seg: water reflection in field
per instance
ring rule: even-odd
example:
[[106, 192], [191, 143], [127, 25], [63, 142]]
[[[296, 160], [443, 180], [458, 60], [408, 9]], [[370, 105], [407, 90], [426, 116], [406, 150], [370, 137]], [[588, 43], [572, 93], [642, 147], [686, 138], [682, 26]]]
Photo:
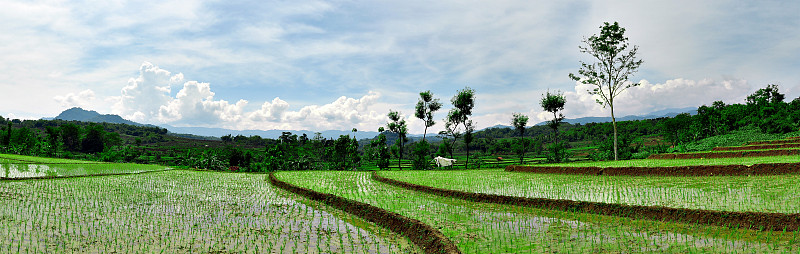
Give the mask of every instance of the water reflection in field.
[[15, 162], [16, 163], [0, 163], [0, 179], [13, 179], [32, 178], [55, 177], [81, 176], [138, 173], [152, 171], [159, 171], [169, 169], [169, 168], [159, 165], [132, 164], [130, 163], [83, 163], [69, 164], [47, 163], [36, 164]]
[[57, 168], [48, 165], [32, 164], [16, 164], [4, 163], [0, 165], [0, 178], [29, 178], [38, 177], [53, 176], [57, 176]]

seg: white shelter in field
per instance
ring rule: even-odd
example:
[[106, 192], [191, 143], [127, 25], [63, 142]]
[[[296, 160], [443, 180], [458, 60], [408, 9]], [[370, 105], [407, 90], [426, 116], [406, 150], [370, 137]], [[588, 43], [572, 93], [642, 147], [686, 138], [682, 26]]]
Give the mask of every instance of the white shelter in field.
[[433, 159], [436, 163], [437, 167], [443, 167], [452, 166], [456, 161], [456, 159], [450, 159], [439, 156], [437, 156], [437, 157]]

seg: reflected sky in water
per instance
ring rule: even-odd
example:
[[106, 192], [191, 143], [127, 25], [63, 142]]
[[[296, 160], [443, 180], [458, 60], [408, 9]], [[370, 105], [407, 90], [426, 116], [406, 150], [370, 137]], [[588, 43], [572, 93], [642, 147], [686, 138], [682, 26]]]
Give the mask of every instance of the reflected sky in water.
[[50, 165], [32, 164], [18, 164], [2, 163], [0, 166], [0, 177], [5, 178], [29, 178], [36, 177], [53, 176], [57, 176], [57, 168]]

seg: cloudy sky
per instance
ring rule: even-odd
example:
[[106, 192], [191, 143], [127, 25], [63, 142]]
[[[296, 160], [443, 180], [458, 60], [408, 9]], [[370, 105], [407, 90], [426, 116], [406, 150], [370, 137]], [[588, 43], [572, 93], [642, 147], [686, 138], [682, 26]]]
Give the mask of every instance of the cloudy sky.
[[[532, 117], [531, 123], [548, 120], [537, 103], [546, 90], [561, 90], [567, 97], [565, 115], [569, 118], [609, 115], [582, 86], [568, 78], [568, 73], [577, 71], [580, 61], [592, 60], [578, 50], [582, 39], [598, 32], [603, 21], [620, 22], [645, 63], [632, 80], [643, 84], [620, 95], [616, 109], [618, 115], [642, 114], [668, 108], [694, 107], [720, 100], [730, 103], [742, 103], [747, 94], [774, 82], [789, 99], [800, 97], [800, 1], [792, 1], [458, 1], [230, 1], [34, 1], [0, 1], [0, 115], [13, 118], [34, 119], [53, 116], [70, 107], [78, 106], [144, 123], [241, 129], [375, 130], [386, 122], [389, 109], [398, 110], [409, 117], [411, 133], [422, 133], [423, 126], [411, 113], [420, 91], [431, 90], [446, 106], [435, 118], [444, 119], [451, 97], [466, 85], [476, 90], [477, 99], [473, 117], [480, 128], [509, 123], [513, 112], [522, 112]], [[433, 131], [443, 126], [441, 119]]]

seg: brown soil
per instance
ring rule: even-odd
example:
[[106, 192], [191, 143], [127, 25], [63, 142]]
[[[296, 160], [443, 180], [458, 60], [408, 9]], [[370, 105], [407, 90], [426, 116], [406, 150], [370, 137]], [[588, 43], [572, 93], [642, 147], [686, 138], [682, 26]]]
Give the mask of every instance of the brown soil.
[[545, 173], [550, 174], [577, 174], [581, 175], [642, 176], [733, 176], [795, 174], [800, 173], [800, 163], [771, 163], [769, 164], [756, 164], [751, 166], [741, 165], [704, 165], [669, 167], [609, 167], [605, 168], [597, 167], [567, 167], [545, 166], [539, 167], [511, 165], [506, 167], [505, 171], [514, 172]]
[[478, 202], [502, 204], [574, 212], [580, 212], [640, 219], [714, 225], [732, 228], [745, 228], [758, 230], [787, 231], [797, 231], [800, 224], [800, 214], [763, 213], [751, 212], [735, 212], [687, 209], [655, 206], [637, 206], [618, 204], [539, 198], [530, 198], [457, 191], [419, 185], [382, 177], [373, 171], [373, 178], [378, 181], [408, 189], [443, 196]]
[[793, 149], [791, 150], [769, 150], [747, 151], [738, 151], [716, 152], [694, 153], [662, 154], [654, 154], [649, 156], [648, 159], [689, 159], [712, 158], [729, 158], [752, 157], [781, 156], [800, 155], [800, 149]]
[[800, 143], [794, 142], [796, 143], [780, 144], [757, 145], [744, 146], [724, 147], [716, 147], [711, 150], [713, 151], [731, 151], [754, 150], [765, 150], [769, 149], [792, 148], [800, 148]]
[[414, 219], [409, 218], [393, 212], [364, 203], [329, 194], [317, 192], [306, 188], [296, 186], [277, 179], [273, 173], [269, 173], [269, 181], [274, 185], [283, 189], [326, 204], [384, 227], [407, 237], [427, 253], [462, 253], [458, 249], [444, 234], [430, 226]]

